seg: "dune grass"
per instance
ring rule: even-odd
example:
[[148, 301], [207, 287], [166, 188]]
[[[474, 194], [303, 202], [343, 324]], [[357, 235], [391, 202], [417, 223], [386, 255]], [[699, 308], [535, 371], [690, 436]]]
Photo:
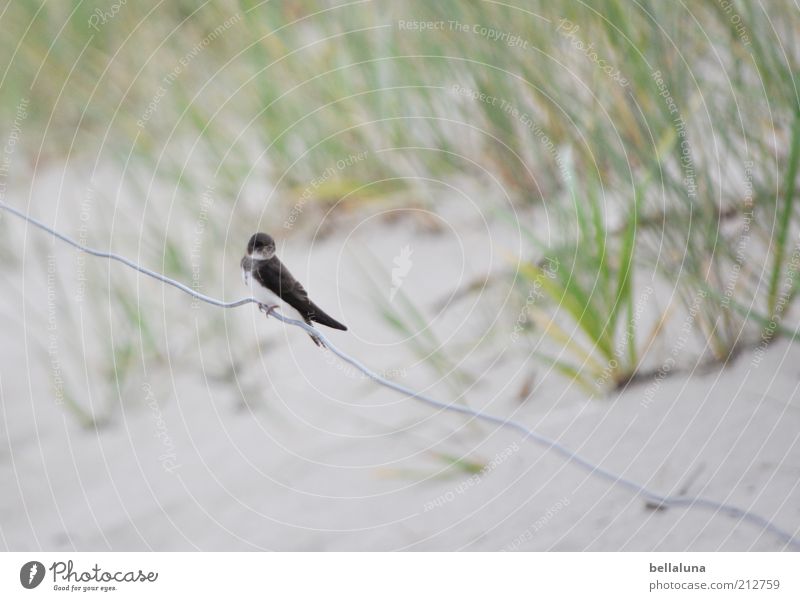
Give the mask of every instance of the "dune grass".
[[[542, 280], [548, 303], [531, 307], [530, 344], [538, 349], [541, 335], [551, 346], [537, 356], [593, 391], [618, 387], [637, 375], [653, 338], [666, 331], [661, 314], [645, 333], [635, 315], [637, 300], [653, 281], [673, 290], [670, 315], [687, 311], [697, 290], [708, 290], [696, 320], [713, 360], [725, 360], [737, 348], [757, 340], [773, 314], [788, 315], [797, 295], [792, 266], [798, 224], [795, 197], [800, 144], [800, 114], [796, 81], [800, 19], [790, 2], [732, 2], [730, 11], [714, 0], [683, 6], [665, 2], [527, 3], [523, 6], [450, 0], [436, 3], [363, 2], [344, 9], [333, 4], [229, 2], [126, 3], [109, 21], [89, 26], [99, 4], [9, 3], [2, 18], [0, 112], [9, 123], [21, 98], [31, 99], [18, 152], [42, 169], [65, 160], [87, 172], [110, 171], [136, 198], [127, 217], [141, 227], [115, 229], [112, 242], [119, 251], [137, 254], [143, 243], [147, 259], [172, 275], [192, 281], [186, 226], [202, 218], [202, 190], [212, 188], [217, 219], [208, 220], [202, 243], [204, 282], [222, 280], [221, 265], [212, 259], [227, 239], [243, 235], [271, 208], [263, 229], [279, 229], [297, 203], [330, 207], [347, 198], [336, 211], [368, 211], [409, 194], [435, 212], [435, 196], [424, 194], [424, 178], [468, 180], [479, 189], [501, 189], [526, 216], [544, 207], [560, 215], [560, 230], [534, 234], [537, 252], [516, 275], [521, 289]], [[165, 348], [157, 333], [160, 312], [121, 303], [125, 321], [136, 326], [116, 332], [109, 379], [121, 379], [137, 356], [144, 362], [163, 360]], [[424, 308], [399, 303], [381, 308], [387, 326], [405, 334], [425, 319]], [[421, 338], [414, 343], [418, 356], [437, 356], [438, 341]], [[442, 30], [416, 31], [400, 22], [443, 22]], [[545, 274], [540, 260], [557, 256], [560, 269]], [[337, 163], [358, 152], [367, 157], [336, 168]], [[486, 200], [488, 212], [503, 202], [500, 193]], [[229, 326], [219, 315], [207, 335]], [[451, 360], [441, 361], [438, 372], [453, 373]], [[113, 287], [112, 298], [125, 299], [125, 290]], [[781, 322], [774, 335], [791, 333]], [[299, 219], [320, 217], [309, 209]], [[108, 327], [97, 336], [108, 341]]]

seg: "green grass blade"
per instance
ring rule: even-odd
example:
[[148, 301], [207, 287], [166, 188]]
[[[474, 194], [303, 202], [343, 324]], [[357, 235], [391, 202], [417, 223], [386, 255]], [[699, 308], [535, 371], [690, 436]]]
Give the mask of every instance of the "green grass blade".
[[793, 216], [797, 173], [800, 159], [800, 110], [796, 110], [792, 133], [791, 147], [786, 177], [786, 186], [784, 202], [778, 224], [778, 233], [775, 243], [775, 253], [768, 294], [768, 313], [772, 315], [777, 305], [778, 287], [783, 271], [787, 239], [790, 222]]

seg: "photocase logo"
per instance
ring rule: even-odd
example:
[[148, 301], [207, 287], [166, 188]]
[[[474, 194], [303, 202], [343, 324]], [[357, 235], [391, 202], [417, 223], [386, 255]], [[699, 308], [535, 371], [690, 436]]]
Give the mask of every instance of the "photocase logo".
[[412, 251], [409, 245], [405, 245], [400, 251], [398, 255], [394, 257], [393, 261], [394, 267], [391, 273], [391, 280], [392, 286], [390, 290], [390, 300], [391, 302], [402, 285], [403, 281], [408, 274], [413, 264], [411, 260]]
[[27, 589], [32, 589], [37, 587], [42, 581], [45, 575], [45, 566], [41, 563], [37, 561], [30, 561], [23, 565], [20, 571], [20, 581], [22, 586]]

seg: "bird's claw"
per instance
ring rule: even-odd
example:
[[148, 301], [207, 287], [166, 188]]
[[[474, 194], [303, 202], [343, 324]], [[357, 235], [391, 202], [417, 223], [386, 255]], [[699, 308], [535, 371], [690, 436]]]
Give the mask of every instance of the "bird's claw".
[[276, 305], [267, 305], [260, 303], [258, 305], [260, 311], [264, 312], [266, 316], [269, 316], [271, 312], [278, 308], [278, 306]]

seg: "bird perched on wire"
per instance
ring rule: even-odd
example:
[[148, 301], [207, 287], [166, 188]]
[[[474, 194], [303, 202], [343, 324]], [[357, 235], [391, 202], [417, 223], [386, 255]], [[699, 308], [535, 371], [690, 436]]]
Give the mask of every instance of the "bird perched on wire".
[[[255, 233], [248, 241], [246, 253], [240, 262], [244, 284], [251, 289], [252, 296], [258, 301], [259, 308], [268, 315], [274, 309], [278, 309], [287, 316], [299, 318], [310, 325], [314, 322], [339, 330], [347, 331], [347, 327], [331, 317], [310, 300], [306, 291], [277, 257], [275, 241], [270, 235], [263, 233]], [[316, 346], [324, 346], [321, 339], [309, 333]]]

